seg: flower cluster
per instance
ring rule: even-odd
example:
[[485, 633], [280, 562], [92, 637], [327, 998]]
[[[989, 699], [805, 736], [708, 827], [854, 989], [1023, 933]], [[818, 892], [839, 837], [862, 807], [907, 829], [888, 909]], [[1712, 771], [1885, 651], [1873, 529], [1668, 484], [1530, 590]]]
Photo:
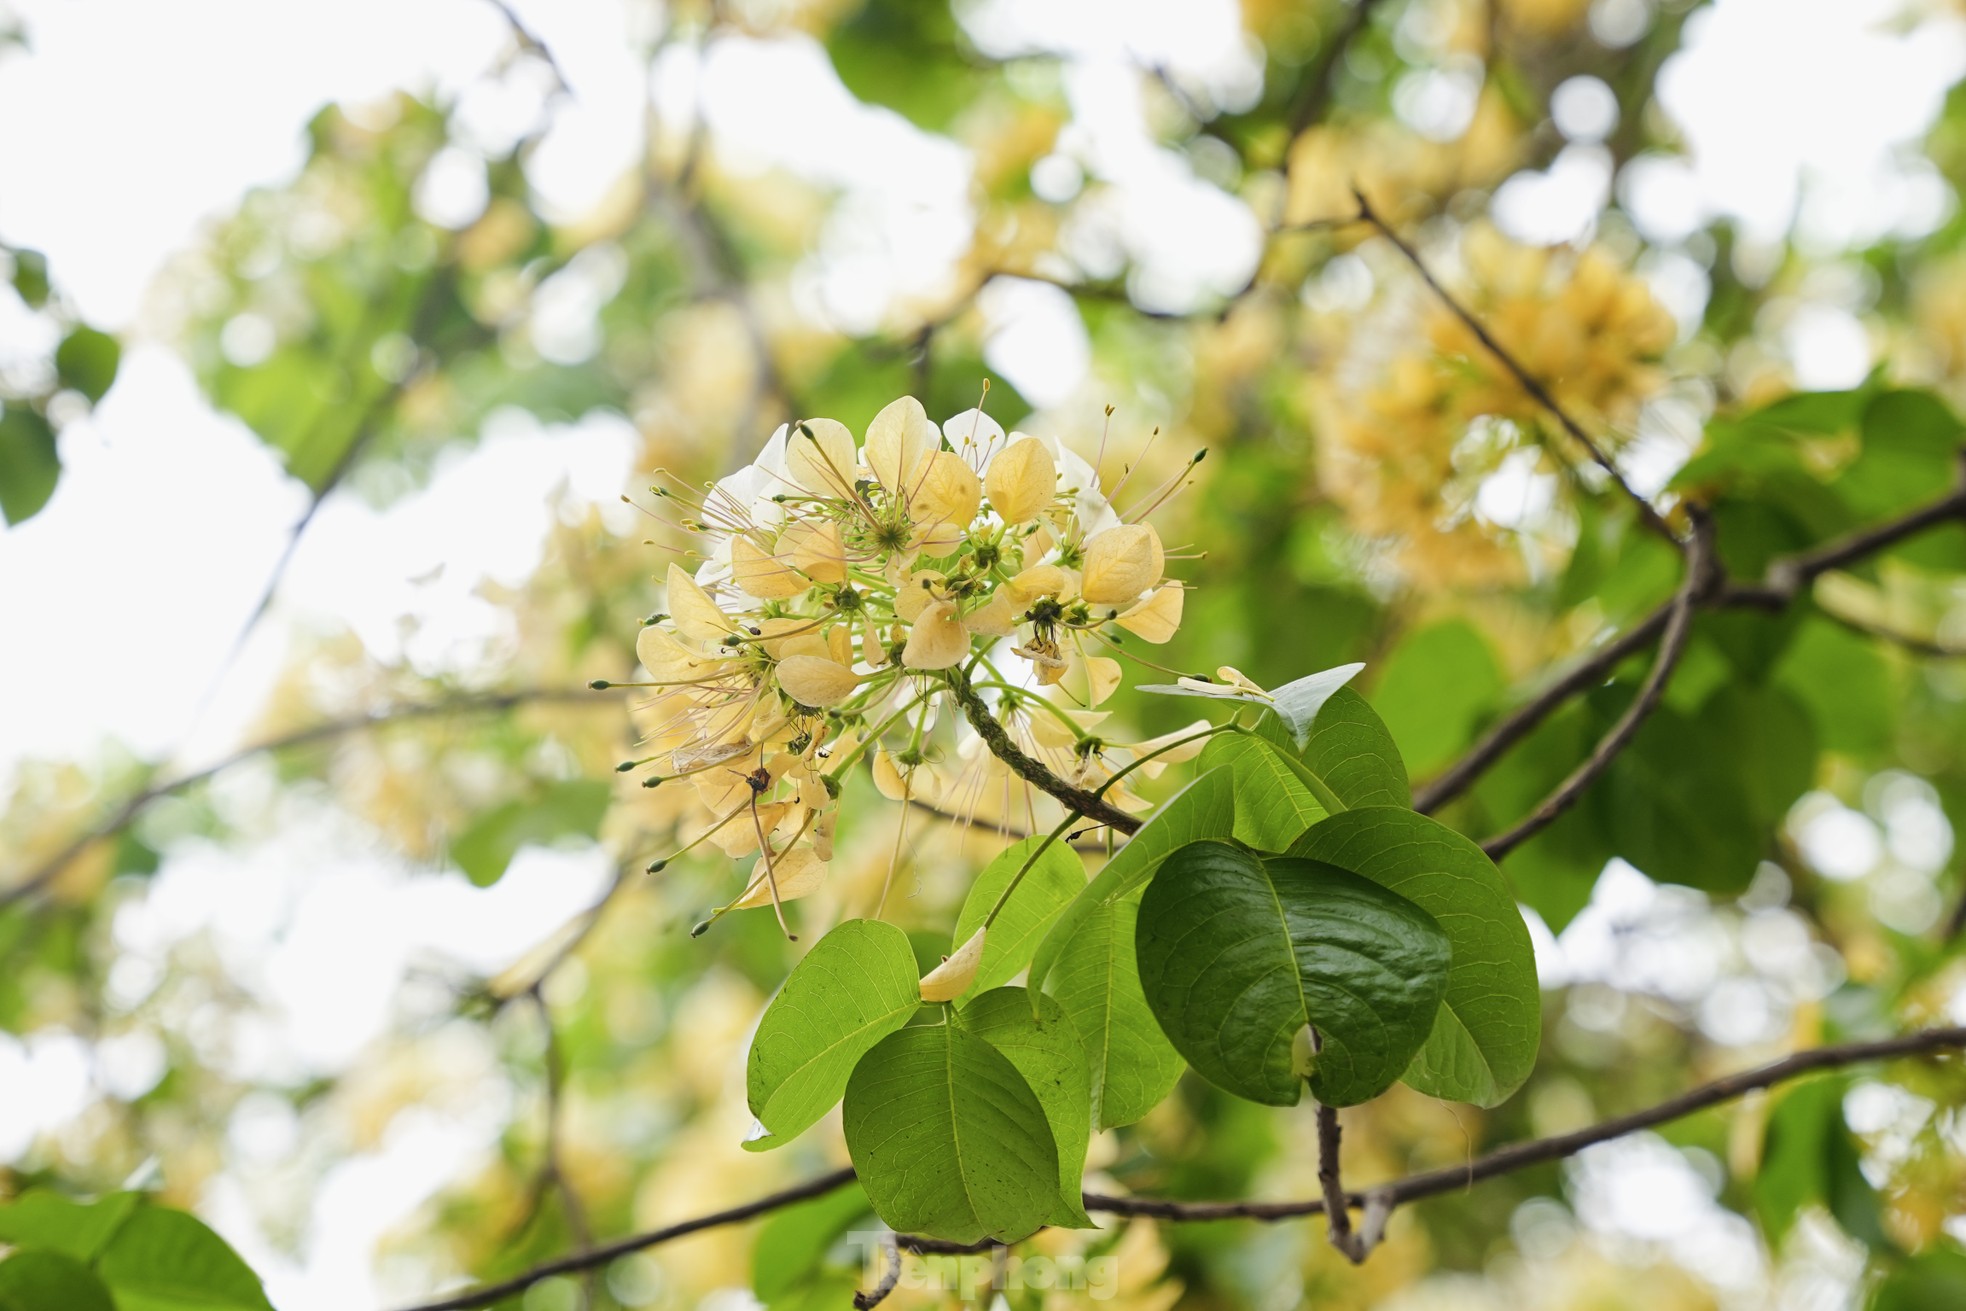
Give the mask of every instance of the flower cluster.
[[[1417, 332], [1404, 304], [1389, 304], [1383, 332], [1350, 335], [1343, 366], [1316, 384], [1315, 401], [1322, 419], [1321, 476], [1362, 534], [1394, 543], [1398, 563], [1409, 575], [1444, 584], [1476, 584], [1510, 578], [1520, 571], [1522, 545], [1476, 513], [1480, 486], [1507, 460], [1548, 463], [1537, 442], [1562, 439], [1548, 429], [1538, 405], [1478, 341], [1455, 313], [1429, 296]], [[1468, 233], [1461, 252], [1466, 275], [1458, 295], [1532, 376], [1547, 380], [1558, 401], [1614, 442], [1664, 380], [1655, 362], [1676, 338], [1676, 323], [1643, 282], [1596, 248], [1574, 253], [1517, 246], [1484, 227]]]
[[[1144, 518], [1182, 484], [1192, 464], [1124, 515], [1101, 488], [1096, 468], [1057, 440], [1008, 432], [978, 408], [936, 425], [912, 396], [880, 411], [860, 444], [842, 423], [814, 417], [779, 429], [752, 464], [712, 484], [700, 498], [658, 486], [657, 496], [687, 506], [681, 526], [695, 537], [702, 563], [693, 573], [672, 563], [667, 576], [668, 613], [644, 625], [636, 646], [655, 693], [648, 707], [649, 786], [686, 778], [709, 811], [712, 827], [700, 837], [733, 857], [761, 855], [733, 908], [784, 902], [819, 887], [832, 854], [835, 803], [850, 769], [871, 753], [874, 776], [888, 795], [921, 800], [959, 785], [924, 746], [952, 682], [987, 690], [999, 720], [1034, 748], [1065, 756], [1079, 780], [1118, 756], [1089, 733], [1120, 678], [1126, 638], [1164, 643], [1179, 627], [1183, 587], [1166, 579], [1163, 542]], [[988, 755], [966, 740], [954, 756], [979, 767]]]

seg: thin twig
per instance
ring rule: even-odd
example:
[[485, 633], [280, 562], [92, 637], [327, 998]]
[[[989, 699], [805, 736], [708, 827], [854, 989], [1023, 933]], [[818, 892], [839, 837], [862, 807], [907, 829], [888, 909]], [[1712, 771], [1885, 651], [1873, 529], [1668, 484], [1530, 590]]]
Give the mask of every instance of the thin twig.
[[887, 1298], [898, 1284], [902, 1262], [895, 1235], [889, 1230], [881, 1234], [879, 1245], [882, 1263], [882, 1271], [876, 1284], [871, 1290], [859, 1290], [854, 1293], [852, 1302], [857, 1311], [869, 1311]]
[[555, 94], [571, 100], [576, 98], [572, 87], [561, 66], [545, 43], [529, 28], [506, 0], [487, 0], [504, 19], [520, 49], [539, 59], [548, 69], [555, 81]]
[[1660, 700], [1691, 635], [1692, 622], [1700, 599], [1712, 582], [1712, 526], [1704, 514], [1688, 506], [1695, 525], [1685, 544], [1685, 577], [1673, 600], [1660, 648], [1636, 697], [1588, 756], [1539, 805], [1513, 827], [1482, 842], [1482, 848], [1493, 860], [1500, 860], [1569, 809], [1624, 750]]
[[[1380, 1225], [1392, 1207], [1464, 1189], [1477, 1182], [1572, 1156], [1588, 1147], [1675, 1120], [1806, 1074], [1888, 1059], [1966, 1049], [1966, 1026], [1925, 1030], [1893, 1038], [1817, 1048], [1712, 1081], [1653, 1106], [1569, 1133], [1503, 1147], [1464, 1165], [1412, 1175], [1344, 1197], [1347, 1205], [1362, 1207]], [[856, 1178], [851, 1166], [745, 1204], [557, 1258], [511, 1278], [402, 1311], [469, 1311], [513, 1296], [546, 1279], [604, 1265], [622, 1256], [708, 1229], [738, 1223], [834, 1191]], [[1083, 1208], [1105, 1214], [1194, 1222], [1238, 1219], [1275, 1221], [1322, 1213], [1327, 1206], [1324, 1197], [1278, 1201], [1182, 1201], [1085, 1193]], [[914, 1251], [975, 1252], [998, 1243], [952, 1244], [901, 1234], [896, 1245]]]
[[1387, 239], [1415, 270], [1432, 292], [1498, 361], [1532, 399], [1553, 416], [1568, 435], [1579, 444], [1630, 501], [1647, 527], [1667, 540], [1677, 543], [1678, 536], [1649, 501], [1632, 487], [1612, 459], [1557, 400], [1545, 384], [1528, 371], [1436, 277], [1417, 250], [1372, 208], [1362, 191], [1353, 190], [1361, 220]]
[[23, 877], [0, 889], [0, 909], [32, 896], [50, 884], [65, 867], [92, 844], [119, 834], [156, 801], [201, 783], [238, 764], [261, 754], [275, 753], [401, 722], [433, 717], [494, 712], [529, 703], [552, 702], [618, 704], [589, 689], [533, 688], [504, 693], [457, 697], [433, 702], [399, 706], [317, 725], [240, 749], [208, 767], [149, 786], [128, 798], [108, 816], [78, 836]]
[[1336, 1108], [1319, 1103], [1316, 1110], [1319, 1148], [1318, 1173], [1329, 1241], [1333, 1247], [1355, 1264], [1362, 1263], [1367, 1253], [1358, 1235], [1352, 1230], [1347, 1196], [1341, 1180], [1340, 1161], [1342, 1131]]
[[[1430, 814], [1467, 790], [1482, 774], [1568, 699], [1602, 682], [1618, 664], [1647, 647], [1664, 632], [1675, 611], [1676, 596], [1644, 616], [1623, 633], [1604, 644], [1494, 726], [1450, 767], [1414, 791], [1414, 809]], [[1781, 611], [1800, 599], [1807, 584], [1827, 573], [1863, 559], [1931, 528], [1954, 522], [1966, 522], [1966, 476], [1959, 487], [1945, 496], [1900, 516], [1771, 563], [1760, 583], [1722, 583], [1700, 599], [1702, 608]]]

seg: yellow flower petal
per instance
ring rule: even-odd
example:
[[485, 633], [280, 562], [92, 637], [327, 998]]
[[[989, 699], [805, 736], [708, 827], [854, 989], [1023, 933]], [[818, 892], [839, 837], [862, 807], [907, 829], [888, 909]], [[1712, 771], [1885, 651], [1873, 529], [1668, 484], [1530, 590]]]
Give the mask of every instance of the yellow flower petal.
[[1078, 736], [1066, 725], [1065, 718], [1084, 732], [1088, 732], [1110, 717], [1110, 712], [1064, 710], [1065, 719], [1048, 712], [1031, 714], [1029, 728], [1032, 739], [1040, 746], [1059, 749], [1071, 747], [1078, 741]]
[[761, 549], [747, 537], [741, 535], [733, 538], [731, 544], [732, 579], [739, 588], [751, 596], [763, 599], [783, 599], [799, 595], [810, 588], [811, 582], [790, 565]]
[[667, 573], [668, 604], [674, 629], [684, 637], [700, 643], [715, 643], [735, 630], [735, 625], [690, 574], [672, 562]]
[[1157, 589], [1146, 598], [1125, 611], [1114, 622], [1150, 643], [1159, 644], [1169, 641], [1180, 626], [1184, 605], [1184, 589], [1177, 585], [1167, 585]]
[[645, 625], [636, 636], [636, 648], [638, 659], [657, 681], [670, 682], [688, 678], [708, 661], [700, 653], [684, 645], [665, 624]]
[[1087, 682], [1087, 700], [1089, 705], [1098, 705], [1107, 699], [1119, 686], [1122, 680], [1122, 670], [1118, 660], [1107, 657], [1094, 656], [1086, 657], [1084, 662]]
[[835, 420], [814, 418], [795, 426], [787, 442], [786, 467], [793, 480], [807, 491], [822, 497], [842, 500], [852, 495], [857, 463], [855, 444], [849, 430]]
[[979, 928], [955, 952], [921, 979], [920, 994], [924, 1002], [936, 1003], [953, 1001], [967, 991], [974, 982], [980, 966], [987, 929]]
[[1018, 611], [1012, 605], [1004, 590], [998, 589], [985, 604], [972, 610], [963, 617], [964, 626], [973, 634], [995, 637], [1007, 637], [1013, 633]]
[[906, 622], [914, 622], [927, 607], [937, 599], [933, 589], [945, 579], [941, 572], [933, 570], [923, 570], [906, 575], [897, 586], [894, 607], [896, 615]]
[[911, 778], [904, 775], [892, 754], [884, 748], [876, 750], [871, 771], [876, 788], [886, 798], [893, 801], [906, 801], [912, 793]]
[[866, 461], [881, 486], [892, 495], [909, 495], [923, 464], [940, 445], [941, 433], [929, 420], [920, 402], [908, 395], [891, 403], [879, 412], [868, 427], [865, 446]]
[[775, 879], [778, 901], [789, 901], [811, 894], [822, 886], [830, 868], [813, 848], [800, 844], [773, 861], [770, 880], [762, 861], [753, 868], [751, 880], [744, 894], [736, 903], [736, 908], [745, 909], [761, 907], [772, 904], [772, 883]]
[[844, 548], [836, 525], [830, 522], [813, 523], [806, 521], [797, 521], [787, 527], [780, 536], [778, 547], [780, 554], [809, 578], [817, 582], [832, 584], [843, 583], [848, 575]]
[[1086, 545], [1081, 593], [1085, 600], [1096, 605], [1129, 604], [1160, 581], [1164, 567], [1164, 554], [1156, 531], [1150, 524], [1122, 525], [1095, 535]]
[[974, 472], [957, 454], [945, 451], [937, 451], [928, 457], [910, 484], [908, 500], [910, 514], [918, 522], [944, 523], [966, 528], [976, 516], [981, 502], [981, 486]]
[[1061, 594], [1066, 588], [1069, 580], [1065, 571], [1055, 565], [1037, 565], [1022, 571], [1010, 579], [1006, 589], [1012, 604], [1020, 610], [1028, 608], [1038, 597]]
[[827, 707], [837, 705], [849, 699], [857, 689], [861, 679], [851, 669], [830, 659], [809, 655], [795, 655], [779, 662], [775, 672], [780, 687], [800, 705], [812, 707]]
[[902, 664], [911, 669], [933, 670], [950, 668], [961, 662], [970, 652], [970, 635], [957, 618], [954, 603], [947, 601], [936, 601], [923, 610], [913, 624], [904, 650]]
[[985, 483], [991, 505], [1007, 523], [1017, 524], [1033, 520], [1051, 503], [1056, 491], [1056, 464], [1048, 450], [1036, 438], [1022, 437], [1008, 445], [990, 464]]

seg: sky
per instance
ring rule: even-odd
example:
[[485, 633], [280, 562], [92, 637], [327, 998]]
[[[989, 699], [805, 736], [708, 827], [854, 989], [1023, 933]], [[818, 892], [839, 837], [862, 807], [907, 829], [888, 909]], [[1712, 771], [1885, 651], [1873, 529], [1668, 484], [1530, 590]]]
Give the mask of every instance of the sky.
[[[508, 412], [419, 492], [384, 511], [335, 495], [305, 532], [268, 621], [230, 655], [307, 499], [252, 434], [208, 406], [173, 347], [149, 335], [145, 299], [161, 268], [253, 187], [280, 184], [302, 163], [302, 125], [325, 102], [371, 100], [398, 86], [457, 97], [468, 129], [490, 151], [532, 123], [544, 88], [485, 82], [510, 34], [483, 0], [90, 0], [0, 0], [31, 33], [31, 52], [0, 54], [0, 237], [41, 249], [85, 317], [131, 334], [119, 381], [95, 412], [61, 431], [64, 478], [45, 512], [0, 534], [0, 782], [27, 757], [89, 758], [111, 742], [191, 768], [238, 744], [295, 633], [347, 625], [379, 654], [433, 668], [464, 668], [493, 619], [472, 592], [484, 578], [517, 583], [537, 565], [552, 488], [606, 507], [632, 479], [633, 434], [621, 416], [597, 414], [563, 430]], [[1954, 18], [1893, 25], [1894, 0], [1722, 0], [1689, 24], [1686, 49], [1661, 74], [1661, 102], [1684, 136], [1685, 154], [1643, 160], [1617, 185], [1641, 232], [1670, 247], [1714, 215], [1735, 217], [1752, 243], [1793, 238], [1818, 253], [1938, 225], [1955, 202], [1913, 147], [1966, 65], [1966, 27]], [[516, 0], [573, 84], [528, 174], [550, 214], [577, 219], [639, 155], [645, 103], [673, 124], [700, 103], [721, 158], [736, 168], [784, 167], [841, 190], [844, 199], [792, 289], [806, 312], [852, 330], [873, 326], [893, 299], [935, 285], [968, 243], [967, 153], [847, 94], [810, 40], [724, 38], [703, 57], [673, 50], [648, 84], [630, 49], [640, 18], [616, 0]], [[337, 830], [333, 814], [301, 814], [274, 850], [179, 849], [117, 933], [132, 995], [172, 941], [207, 931], [285, 1027], [248, 1047], [262, 1072], [339, 1069], [384, 1029], [407, 967], [431, 952], [493, 970], [587, 901], [606, 874], [597, 854], [528, 852], [494, 890], [394, 867]], [[1073, 121], [1037, 179], [1046, 194], [1071, 195], [1087, 176], [1113, 183], [1115, 201], [1080, 224], [1075, 251], [1089, 266], [1126, 259], [1142, 303], [1178, 309], [1240, 286], [1261, 244], [1255, 216], [1146, 134], [1137, 65], [1158, 65], [1219, 106], [1247, 104], [1261, 71], [1226, 0], [977, 0], [966, 21], [986, 51], [1058, 51]], [[383, 1293], [367, 1257], [378, 1235], [495, 1141], [504, 1110], [489, 1105], [447, 1120], [401, 1126], [378, 1151], [334, 1167], [297, 1257], [271, 1250], [232, 1171], [214, 1189], [210, 1216], [267, 1272], [281, 1311], [369, 1305]], [[1505, 183], [1496, 212], [1513, 236], [1559, 242], [1585, 234], [1610, 194], [1602, 87], [1582, 79], [1558, 100], [1568, 144], [1546, 169]], [[988, 363], [1040, 404], [1063, 402], [1086, 377], [1089, 346], [1068, 296], [1027, 282], [990, 288]], [[49, 1126], [73, 1114], [94, 1080], [138, 1085], [160, 1057], [140, 1043], [90, 1059], [73, 1038], [47, 1033], [21, 1043], [0, 1035], [0, 1125]], [[1590, 911], [1538, 953], [1549, 980], [1631, 982], [1629, 920], [1664, 924], [1657, 950], [1671, 952], [1675, 893], [1613, 868]], [[1700, 1172], [1663, 1144], [1634, 1139], [1640, 1194], [1618, 1194], [1597, 1157], [1581, 1158], [1582, 1222], [1610, 1226], [1664, 1198], [1684, 1217], [1721, 1215]], [[1852, 382], [1872, 364], [1858, 305], [1830, 289], [1792, 314], [1786, 342], [1804, 386]], [[1893, 826], [1820, 807], [1808, 820], [1831, 864], [1885, 851]], [[239, 1170], [293, 1136], [278, 1107], [257, 1104], [233, 1128]], [[1717, 1272], [1737, 1271], [1752, 1237], [1689, 1224], [1672, 1235]], [[1655, 285], [1684, 318], [1699, 311], [1705, 274], [1668, 256], [1654, 266]], [[1833, 986], [1788, 928], [1754, 930], [1802, 988]], [[1454, 69], [1400, 89], [1415, 121], [1458, 113]], [[422, 199], [435, 217], [468, 222], [473, 200], [468, 157]], [[0, 360], [44, 349], [0, 290]], [[398, 923], [351, 969], [334, 935]], [[1598, 0], [1592, 21], [1613, 32], [1644, 0]], [[563, 337], [576, 355], [593, 308], [573, 299]], [[415, 650], [396, 646], [406, 614], [426, 629]], [[1755, 1001], [1738, 999], [1731, 1021], [1752, 1027]], [[250, 769], [222, 786], [253, 788]]]

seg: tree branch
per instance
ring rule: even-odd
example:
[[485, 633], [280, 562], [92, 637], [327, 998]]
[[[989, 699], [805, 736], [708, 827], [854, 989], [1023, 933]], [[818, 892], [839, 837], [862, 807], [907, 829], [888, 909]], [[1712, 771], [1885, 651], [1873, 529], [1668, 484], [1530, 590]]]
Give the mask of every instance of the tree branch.
[[[1966, 1026], [1928, 1029], [1892, 1038], [1817, 1048], [1712, 1081], [1653, 1106], [1569, 1133], [1503, 1147], [1464, 1165], [1416, 1174], [1356, 1193], [1340, 1193], [1345, 1204], [1367, 1210], [1367, 1236], [1398, 1205], [1461, 1190], [1483, 1180], [1573, 1156], [1588, 1147], [1678, 1119], [1806, 1074], [1882, 1060], [1966, 1049]], [[444, 1300], [408, 1307], [402, 1311], [469, 1311], [517, 1294], [550, 1277], [581, 1272], [644, 1249], [707, 1229], [737, 1223], [825, 1194], [854, 1181], [855, 1173], [849, 1166], [742, 1205], [561, 1257], [501, 1282], [466, 1291]], [[1325, 1197], [1278, 1201], [1192, 1202], [1086, 1193], [1082, 1201], [1086, 1211], [1185, 1222], [1239, 1219], [1274, 1221], [1322, 1213], [1328, 1208]], [[974, 1252], [997, 1244], [949, 1244], [902, 1234], [895, 1241], [908, 1250]], [[1336, 1161], [1335, 1132], [1329, 1160]]]
[[1631, 486], [1609, 456], [1555, 398], [1550, 390], [1497, 341], [1479, 319], [1452, 295], [1430, 270], [1417, 250], [1372, 208], [1362, 191], [1353, 190], [1359, 209], [1358, 218], [1391, 242], [1431, 290], [1465, 327], [1476, 337], [1533, 400], [1552, 415], [1568, 435], [1580, 445], [1632, 503], [1643, 524], [1667, 540], [1678, 543], [1678, 536], [1649, 501]]
[[1141, 819], [1111, 805], [1098, 794], [1070, 785], [1017, 746], [959, 667], [944, 671], [945, 680], [970, 726], [984, 741], [994, 755], [1020, 777], [1080, 815], [1126, 834], [1137, 832], [1142, 825]]
[[1668, 681], [1686, 647], [1700, 597], [1709, 590], [1713, 581], [1712, 528], [1707, 515], [1689, 505], [1694, 528], [1684, 544], [1685, 576], [1670, 606], [1661, 647], [1635, 699], [1584, 761], [1529, 814], [1511, 828], [1482, 842], [1482, 849], [1497, 862], [1566, 812], [1629, 744], [1662, 697]]
[[589, 689], [531, 688], [505, 693], [465, 696], [426, 703], [398, 706], [368, 714], [323, 723], [243, 748], [205, 768], [151, 785], [128, 798], [104, 819], [81, 834], [21, 878], [0, 889], [0, 909], [39, 893], [91, 844], [119, 834], [154, 802], [206, 781], [224, 771], [255, 756], [310, 745], [396, 723], [441, 716], [495, 712], [530, 703], [557, 702], [611, 704]]
[[1319, 1149], [1318, 1175], [1322, 1193], [1323, 1210], [1327, 1218], [1329, 1243], [1354, 1264], [1361, 1264], [1368, 1253], [1358, 1235], [1352, 1230], [1347, 1196], [1341, 1180], [1340, 1159], [1342, 1132], [1336, 1108], [1319, 1103], [1316, 1109]]
[[1335, 88], [1337, 71], [1347, 50], [1366, 27], [1378, 0], [1354, 0], [1339, 29], [1321, 46], [1315, 64], [1308, 75], [1298, 99], [1292, 107], [1289, 122], [1289, 135], [1293, 140], [1306, 129], [1322, 120], [1329, 109]]
[[[1615, 667], [1650, 644], [1666, 630], [1677, 605], [1677, 595], [1582, 660], [1537, 695], [1498, 722], [1454, 764], [1414, 791], [1414, 809], [1430, 814], [1467, 790], [1481, 775], [1568, 699], [1603, 681]], [[1966, 523], [1966, 474], [1960, 485], [1947, 495], [1903, 515], [1771, 563], [1760, 583], [1745, 584], [1722, 581], [1698, 599], [1700, 608], [1779, 611], [1794, 603], [1817, 577], [1887, 549], [1925, 530], [1951, 522]]]

